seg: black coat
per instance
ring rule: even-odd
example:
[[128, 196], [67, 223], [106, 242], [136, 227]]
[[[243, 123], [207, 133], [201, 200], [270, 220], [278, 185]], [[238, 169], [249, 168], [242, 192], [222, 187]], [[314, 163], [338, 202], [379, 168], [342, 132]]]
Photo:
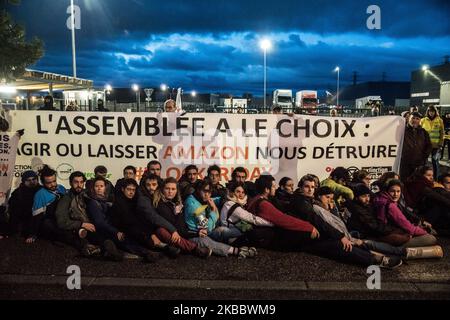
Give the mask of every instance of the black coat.
[[288, 213], [303, 220], [308, 220], [308, 216], [312, 214], [315, 214], [313, 208], [313, 199], [305, 196], [300, 192], [300, 189], [297, 189], [292, 196], [291, 200]]
[[385, 224], [379, 221], [376, 216], [371, 205], [365, 206], [355, 200], [347, 202], [347, 207], [351, 213], [351, 215], [348, 221], [348, 226], [349, 230], [354, 231], [358, 231], [362, 238], [375, 238], [385, 236], [395, 231], [389, 224]]
[[156, 209], [159, 215], [169, 222], [175, 227], [177, 232], [184, 238], [190, 238], [198, 235], [195, 233], [189, 232], [185, 220], [184, 215], [184, 211], [182, 211], [178, 214], [175, 213], [175, 204], [171, 201], [166, 201], [161, 200], [158, 205]]
[[13, 191], [9, 200], [9, 209], [11, 229], [12, 233], [15, 233], [17, 230], [19, 225], [22, 225], [22, 232], [23, 236], [27, 237], [30, 235], [31, 231], [32, 209], [33, 205], [34, 197], [37, 191], [39, 191], [41, 187], [39, 186], [35, 188], [29, 188], [21, 184], [17, 189]]

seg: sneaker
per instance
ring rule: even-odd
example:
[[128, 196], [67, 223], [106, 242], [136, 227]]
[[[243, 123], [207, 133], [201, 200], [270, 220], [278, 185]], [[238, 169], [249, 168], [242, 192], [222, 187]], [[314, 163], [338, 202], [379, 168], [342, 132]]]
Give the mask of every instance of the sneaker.
[[402, 260], [400, 257], [394, 256], [384, 256], [380, 264], [380, 267], [390, 269], [394, 269], [402, 265]]
[[212, 253], [212, 249], [204, 247], [201, 247], [197, 246], [194, 252], [195, 255], [202, 258], [206, 259], [210, 257]]
[[81, 253], [84, 257], [99, 256], [101, 253], [101, 248], [97, 246], [90, 244], [88, 244], [82, 247]]
[[181, 253], [181, 249], [178, 248], [173, 246], [168, 245], [163, 248], [163, 252], [171, 259], [173, 259], [177, 258], [180, 253]]
[[148, 253], [144, 255], [144, 262], [149, 263], [154, 263], [161, 259], [161, 255], [160, 254], [155, 252], [149, 251]]
[[238, 259], [245, 259], [250, 256], [249, 248], [245, 246], [238, 249]]
[[112, 240], [106, 240], [104, 243], [105, 254], [105, 258], [110, 259], [113, 261], [122, 261], [124, 257], [122, 253], [118, 250], [116, 246]]
[[79, 228], [78, 234], [81, 239], [85, 239], [87, 237], [88, 233], [88, 231], [86, 229], [82, 228], [80, 230]]

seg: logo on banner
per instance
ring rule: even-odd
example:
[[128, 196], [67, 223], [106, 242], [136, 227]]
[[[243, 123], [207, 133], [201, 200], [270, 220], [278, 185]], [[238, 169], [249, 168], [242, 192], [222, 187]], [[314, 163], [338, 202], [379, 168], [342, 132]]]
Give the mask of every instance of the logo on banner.
[[63, 163], [58, 166], [57, 169], [56, 168], [58, 178], [62, 180], [69, 180], [69, 178], [72, 172], [74, 172], [74, 167], [69, 164]]

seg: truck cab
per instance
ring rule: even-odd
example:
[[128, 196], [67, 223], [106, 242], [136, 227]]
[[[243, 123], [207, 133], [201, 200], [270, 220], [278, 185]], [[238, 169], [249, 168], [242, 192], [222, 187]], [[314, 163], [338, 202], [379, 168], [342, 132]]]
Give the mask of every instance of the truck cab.
[[283, 111], [291, 111], [293, 106], [293, 103], [292, 90], [284, 89], [278, 89], [274, 91], [273, 96], [273, 107], [277, 106], [281, 107]]

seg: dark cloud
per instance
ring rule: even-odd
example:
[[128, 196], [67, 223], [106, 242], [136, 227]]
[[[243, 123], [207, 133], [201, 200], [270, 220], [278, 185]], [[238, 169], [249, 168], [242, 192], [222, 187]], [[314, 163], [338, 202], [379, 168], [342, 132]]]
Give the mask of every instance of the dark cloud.
[[[350, 83], [353, 71], [358, 71], [361, 80], [379, 80], [385, 71], [389, 80], [409, 80], [411, 71], [424, 63], [439, 63], [443, 55], [449, 53], [450, 20], [448, 16], [450, 2], [437, 0], [421, 1], [376, 1], [381, 8], [382, 30], [373, 31], [366, 29], [367, 7], [375, 2], [366, 0], [314, 1], [198, 0], [145, 1], [113, 0], [75, 0], [82, 10], [82, 29], [77, 31], [77, 56], [79, 76], [96, 80], [96, 84], [112, 83], [117, 86], [129, 86], [133, 81], [148, 86], [157, 86], [163, 82], [200, 91], [254, 92], [258, 94], [262, 92], [262, 56], [257, 40], [266, 35], [274, 39], [274, 48], [268, 55], [269, 89], [283, 88], [302, 89], [333, 89], [336, 75], [332, 71], [336, 65], [342, 66], [342, 83]], [[12, 10], [14, 17], [26, 26], [28, 36], [38, 36], [45, 41], [46, 56], [33, 68], [71, 75], [71, 35], [66, 26], [68, 0], [24, 0], [21, 6]]]

